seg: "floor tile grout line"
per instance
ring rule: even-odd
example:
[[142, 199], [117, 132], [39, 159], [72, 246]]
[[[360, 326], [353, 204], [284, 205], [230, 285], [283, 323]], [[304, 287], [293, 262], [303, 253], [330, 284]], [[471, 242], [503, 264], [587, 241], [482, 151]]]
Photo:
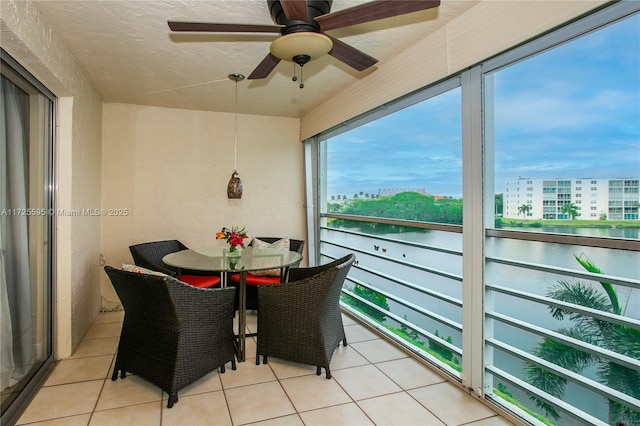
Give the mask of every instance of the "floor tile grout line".
[[104, 378], [93, 378], [95, 379], [91, 379], [72, 381], [63, 383], [59, 383], [48, 385], [47, 386], [43, 385], [40, 389], [40, 390], [45, 389], [50, 389], [52, 388], [65, 386], [79, 384], [84, 383], [95, 382], [104, 380]]
[[163, 407], [165, 403], [163, 398], [161, 397], [159, 404], [160, 415], [159, 418], [159, 426], [162, 426], [163, 422], [164, 414]]
[[[364, 398], [360, 400], [354, 401], [354, 402], [360, 411], [370, 420], [373, 425], [377, 425], [373, 418], [370, 417], [370, 416], [359, 403], [359, 402], [364, 401], [382, 396], [390, 395], [391, 394], [387, 394], [385, 395], [379, 395], [374, 397], [368, 398]], [[401, 392], [396, 392], [399, 393], [403, 393]]]
[[[32, 421], [28, 423], [16, 423], [17, 426], [27, 426], [35, 424], [39, 424], [44, 422], [48, 422], [54, 420], [70, 419], [71, 418], [84, 415], [88, 415], [87, 414], [91, 416], [93, 412], [89, 412], [85, 413], [80, 413], [68, 415], [63, 416], [54, 418], [49, 418], [41, 420]], [[88, 426], [90, 423], [90, 419], [87, 424]]]
[[[349, 345], [349, 346], [364, 359], [370, 364], [373, 364], [365, 354], [359, 351], [358, 350], [357, 348], [353, 346], [353, 342], [347, 344]], [[378, 339], [373, 339], [371, 340], [367, 340], [370, 341], [376, 340]], [[354, 342], [357, 343], [362, 343], [360, 342]]]
[[[350, 402], [341, 403], [326, 407], [322, 407], [310, 410], [304, 411], [301, 413], [309, 413], [335, 407], [344, 406], [351, 404], [354, 404], [362, 413], [374, 426], [377, 425], [373, 419], [362, 409], [358, 403], [358, 401], [352, 399]], [[304, 425], [304, 420], [303, 423]]]
[[225, 387], [224, 387], [221, 375], [222, 374], [218, 374], [218, 376], [220, 383], [221, 388], [225, 402], [225, 403], [227, 410], [227, 414], [231, 423], [231, 425], [235, 425], [235, 424], [231, 415], [231, 410]]
[[[422, 388], [446, 382], [446, 380], [442, 378], [439, 382], [418, 386], [413, 387], [405, 389], [405, 388], [377, 365], [380, 364], [401, 360], [406, 358], [397, 358], [399, 359], [394, 359], [381, 361], [376, 363], [372, 363], [373, 366], [395, 384], [404, 392], [408, 393], [408, 391]], [[408, 359], [412, 359], [410, 356]]]
[[[375, 422], [361, 406], [359, 402], [368, 400], [384, 396], [396, 394], [406, 394], [414, 400], [445, 425], [447, 424], [444, 422], [423, 404], [416, 400], [411, 394], [392, 378], [379, 368], [377, 364], [380, 363], [401, 360], [399, 359], [411, 358], [410, 356], [406, 356], [399, 358], [380, 361], [377, 363], [372, 362], [362, 353], [352, 346], [351, 348], [364, 358], [367, 362], [383, 374], [387, 378], [399, 388], [400, 391], [392, 392], [356, 400], [345, 390], [337, 379], [336, 382], [351, 399], [368, 419], [375, 425]], [[357, 366], [336, 370], [339, 371], [344, 370], [348, 368], [361, 367], [368, 365], [364, 365]], [[433, 384], [424, 386], [431, 386]], [[421, 387], [413, 388], [416, 389]]]
[[[372, 365], [388, 379], [397, 386], [400, 390], [396, 392], [391, 392], [383, 394], [355, 400], [346, 390], [335, 377], [331, 377], [349, 399], [349, 401], [323, 407], [307, 410], [300, 411], [295, 405], [293, 401], [283, 385], [283, 380], [294, 379], [300, 377], [311, 376], [313, 372], [305, 374], [281, 378], [276, 374], [272, 364], [268, 364], [272, 374], [276, 379], [263, 382], [249, 384], [227, 388], [223, 386], [221, 374], [217, 371], [216, 375], [218, 379], [221, 390], [225, 399], [225, 404], [230, 421], [232, 425], [236, 425], [231, 415], [231, 411], [227, 394], [227, 390], [277, 381], [294, 411], [294, 413], [289, 414], [266, 419], [257, 420], [254, 422], [260, 422], [284, 417], [295, 414], [300, 421], [304, 424], [301, 414], [350, 404], [354, 404], [363, 413], [365, 417], [375, 425], [376, 424], [367, 412], [360, 406], [360, 402], [388, 395], [405, 393], [445, 425], [448, 424], [439, 417], [409, 392], [413, 390], [441, 384], [447, 380], [420, 386], [412, 387], [406, 389], [402, 386], [388, 374], [380, 368], [380, 364], [401, 360], [407, 358], [409, 359], [414, 358], [406, 353], [404, 357], [388, 359], [375, 362], [370, 361], [365, 354], [355, 348], [353, 344], [378, 340], [386, 341], [380, 337], [374, 336], [374, 338], [362, 340], [355, 342], [349, 342], [350, 349], [360, 356], [367, 363], [360, 365], [353, 365], [331, 371], [342, 371], [350, 369]], [[68, 357], [61, 360], [76, 360], [111, 356], [111, 361], [107, 370], [107, 376], [103, 379], [89, 379], [51, 385], [45, 387], [63, 386], [70, 384], [81, 383], [102, 380], [102, 383], [92, 410], [86, 413], [81, 413], [42, 420], [41, 421], [68, 418], [76, 416], [89, 414], [89, 425], [97, 412], [97, 407], [101, 397], [103, 395], [107, 382], [110, 378], [111, 367], [114, 365], [117, 354], [117, 348], [114, 353], [86, 355], [74, 358]], [[167, 402], [163, 399], [164, 391], [160, 390], [161, 392], [159, 403], [160, 413], [160, 425], [162, 426], [164, 419], [163, 403]], [[499, 413], [494, 413], [491, 415], [471, 420], [464, 424], [467, 424], [495, 417], [501, 417]], [[119, 338], [119, 336], [101, 336], [99, 337], [85, 337], [82, 341], [91, 340], [113, 338]], [[145, 404], [147, 403], [140, 403], [118, 407], [114, 407], [99, 412]], [[214, 391], [203, 391], [196, 394], [204, 394], [211, 393]], [[111, 323], [122, 322], [122, 320], [110, 322]], [[423, 368], [431, 369], [423, 365]], [[246, 362], [253, 362], [250, 359]]]
[[[406, 394], [424, 408], [442, 423], [444, 425], [448, 424], [443, 420], [427, 406], [415, 398], [408, 390], [412, 390], [424, 388], [441, 384], [447, 382], [444, 380], [436, 383], [432, 383], [427, 385], [415, 387], [410, 389], [406, 389], [398, 383], [381, 369], [379, 368], [378, 363], [372, 363], [374, 367], [393, 382]], [[379, 363], [392, 361], [396, 360], [386, 360]], [[475, 419], [470, 422], [478, 421], [482, 419]], [[404, 359], [403, 357], [398, 359]]]
[[[346, 395], [351, 399], [351, 403], [355, 404], [356, 407], [370, 420], [373, 425], [376, 425], [375, 421], [362, 409], [355, 399], [343, 386], [332, 374], [332, 378], [335, 382]], [[348, 341], [347, 346], [349, 347], [365, 359], [370, 366], [371, 362], [354, 348], [351, 345]], [[343, 371], [349, 368], [354, 368], [361, 367], [364, 365], [360, 365], [356, 366], [348, 367], [341, 369], [336, 370], [338, 371]], [[345, 333], [346, 335], [346, 330]]]
[[[420, 405], [423, 407], [436, 418], [444, 425], [446, 426], [448, 422], [446, 422], [442, 419], [428, 407], [414, 397], [411, 393], [407, 392], [406, 392], [409, 397], [410, 397]], [[435, 385], [436, 384], [432, 384], [431, 386]]]
[[[299, 414], [333, 407], [352, 403], [356, 405], [369, 420], [375, 425], [375, 423], [357, 403], [357, 402], [334, 377], [331, 378], [340, 388], [350, 400], [350, 402], [348, 402], [307, 410], [300, 411], [295, 405], [289, 394], [286, 390], [282, 383], [283, 380], [294, 379], [300, 377], [311, 376], [313, 373], [290, 377], [282, 378], [278, 377], [275, 370], [273, 369], [272, 365], [267, 362], [268, 365], [278, 384], [288, 399], [296, 414], [304, 424], [304, 422]], [[273, 418], [258, 420], [256, 422], [276, 419], [285, 416], [278, 416]], [[346, 370], [344, 369], [363, 366], [361, 365], [357, 366], [347, 367], [335, 371]], [[369, 365], [372, 363], [363, 356]], [[357, 350], [355, 351], [362, 356]], [[254, 384], [246, 385], [247, 386], [251, 386]], [[260, 382], [264, 384], [268, 382]]]
[[[98, 393], [97, 397], [92, 410], [90, 414], [89, 420], [87, 424], [90, 425], [96, 411], [98, 403], [106, 385], [106, 381], [111, 379], [110, 378], [107, 374], [107, 377], [103, 382], [99, 392]], [[114, 357], [115, 359], [115, 355], [114, 353]]]
[[[304, 410], [300, 411], [296, 407], [288, 393], [282, 384], [281, 380], [294, 379], [300, 377], [305, 377], [306, 375], [301, 376], [289, 377], [281, 379], [276, 376], [281, 388], [289, 400], [298, 417], [303, 424], [305, 424], [300, 413], [310, 413], [310, 412], [323, 410], [329, 408], [338, 407], [342, 405], [355, 404], [365, 417], [370, 420], [373, 425], [376, 424], [362, 408], [358, 405], [358, 401], [354, 399], [333, 375], [331, 378], [350, 400], [350, 401], [332, 405], [322, 407], [314, 408], [310, 410]], [[347, 367], [337, 370], [345, 370], [352, 367]], [[275, 372], [272, 367], [271, 370], [275, 376]], [[270, 419], [259, 420], [261, 421], [268, 420], [272, 420], [276, 418]], [[367, 362], [371, 363], [367, 359]], [[361, 367], [360, 365], [355, 367]], [[312, 373], [308, 374], [311, 375]]]
[[[282, 384], [281, 380], [277, 375], [272, 366], [268, 364], [268, 361], [267, 364], [278, 383], [283, 392], [286, 396], [299, 419], [302, 421], [302, 418], [301, 418], [298, 410], [291, 398]], [[256, 357], [258, 357], [259, 356], [257, 352], [256, 353]]]
[[[112, 379], [113, 370], [115, 370], [115, 365], [117, 354], [117, 350], [113, 355], [113, 357], [110, 366], [108, 370], [107, 377], [103, 380], [103, 384], [98, 395], [97, 399], [92, 412], [91, 413], [91, 418], [97, 412], [101, 412], [129, 407], [151, 403], [156, 402], [156, 401], [139, 402], [139, 403], [118, 406], [101, 410], [97, 410], [98, 404], [106, 385], [109, 381], [114, 382], [121, 380], [126, 380], [127, 376], [129, 378], [137, 376], [136, 374], [130, 373], [126, 374], [125, 378], [121, 378], [120, 374], [117, 375], [115, 380]], [[161, 411], [164, 398], [165, 390], [158, 388], [160, 392], [160, 397], [159, 401]], [[147, 379], [141, 378], [142, 381]], [[152, 384], [154, 387], [158, 386]], [[162, 416], [162, 410], [161, 413]]]
[[484, 417], [467, 421], [456, 426], [474, 425], [472, 424], [476, 423], [476, 422], [490, 419], [494, 417], [502, 417], [497, 413], [493, 413], [495, 414], [487, 417]]

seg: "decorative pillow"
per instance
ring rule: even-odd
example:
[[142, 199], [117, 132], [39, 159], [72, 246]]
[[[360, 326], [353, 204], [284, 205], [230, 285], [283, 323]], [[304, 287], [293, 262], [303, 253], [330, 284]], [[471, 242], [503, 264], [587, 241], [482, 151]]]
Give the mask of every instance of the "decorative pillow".
[[[272, 243], [268, 243], [257, 238], [254, 237], [252, 247], [259, 249], [268, 249], [286, 252], [290, 251], [290, 237], [285, 237]], [[280, 269], [269, 269], [271, 270], [254, 271], [251, 275], [260, 276], [280, 276], [281, 272]]]
[[122, 268], [124, 271], [140, 273], [152, 275], [163, 276], [169, 276], [165, 274], [135, 265], [123, 263]]

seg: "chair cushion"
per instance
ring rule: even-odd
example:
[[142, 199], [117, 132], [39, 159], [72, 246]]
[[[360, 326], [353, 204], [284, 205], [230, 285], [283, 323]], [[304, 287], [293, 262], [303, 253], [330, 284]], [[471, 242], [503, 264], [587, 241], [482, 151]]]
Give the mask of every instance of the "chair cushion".
[[[220, 277], [216, 276], [207, 276], [185, 275], [181, 275], [178, 279], [183, 282], [192, 286], [200, 288], [209, 288], [218, 285], [221, 281]], [[140, 266], [123, 263], [121, 268], [126, 271], [167, 277], [168, 275], [163, 273], [151, 270]]]
[[181, 275], [178, 279], [192, 286], [200, 288], [207, 288], [212, 287], [218, 285], [221, 281], [220, 277], [216, 276], [209, 276], [187, 275]]
[[[285, 237], [272, 243], [268, 243], [257, 238], [254, 238], [252, 244], [253, 247], [259, 249], [268, 249], [266, 248], [282, 251], [286, 253], [290, 250], [290, 237]], [[278, 283], [280, 282], [279, 278], [281, 274], [280, 269], [268, 269], [270, 270], [254, 271], [251, 275], [257, 276], [278, 277]], [[247, 285], [249, 282], [248, 273], [247, 278]]]
[[142, 267], [135, 265], [123, 263], [122, 266], [122, 270], [130, 272], [133, 272], [146, 274], [160, 276], [167, 276], [169, 275], [159, 272], [155, 271]]
[[[277, 276], [260, 276], [253, 273], [246, 273], [246, 284], [254, 286], [260, 285], [271, 284], [280, 284], [280, 276], [279, 271]], [[230, 276], [230, 281], [237, 283], [240, 281], [239, 274], [234, 274]]]

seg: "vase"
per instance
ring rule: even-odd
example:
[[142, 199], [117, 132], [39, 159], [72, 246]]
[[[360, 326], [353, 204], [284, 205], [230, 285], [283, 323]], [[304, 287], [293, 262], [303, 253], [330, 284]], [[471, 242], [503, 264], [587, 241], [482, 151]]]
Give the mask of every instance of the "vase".
[[240, 257], [242, 254], [243, 247], [241, 246], [229, 246], [229, 247], [226, 253], [227, 257]]
[[227, 260], [228, 260], [229, 268], [232, 270], [240, 269], [242, 263], [241, 262], [241, 257], [228, 257]]

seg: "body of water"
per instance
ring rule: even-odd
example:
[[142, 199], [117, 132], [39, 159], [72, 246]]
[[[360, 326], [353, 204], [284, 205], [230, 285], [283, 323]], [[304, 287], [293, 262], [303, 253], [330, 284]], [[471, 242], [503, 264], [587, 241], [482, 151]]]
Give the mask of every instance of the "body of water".
[[566, 226], [552, 226], [530, 227], [508, 227], [504, 226], [499, 229], [533, 232], [570, 234], [577, 235], [589, 236], [607, 238], [619, 238], [632, 239], [636, 240], [640, 239], [640, 225], [636, 227], [588, 227]]

